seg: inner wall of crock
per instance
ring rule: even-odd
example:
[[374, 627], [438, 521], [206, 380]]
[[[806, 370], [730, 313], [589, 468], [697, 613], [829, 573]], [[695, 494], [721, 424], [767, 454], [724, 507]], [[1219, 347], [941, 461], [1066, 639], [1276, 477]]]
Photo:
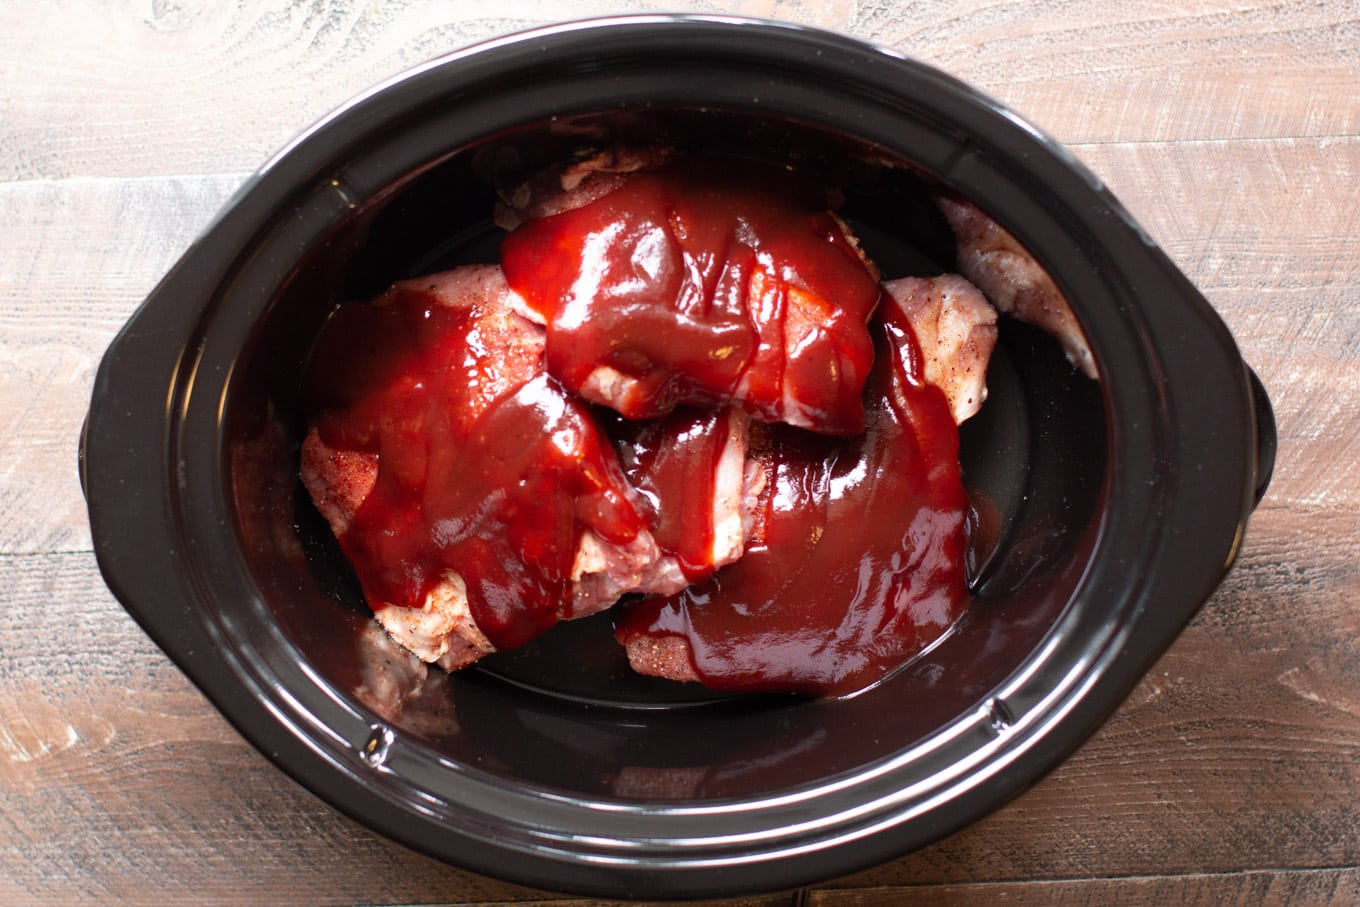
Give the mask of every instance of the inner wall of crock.
[[353, 216], [314, 247], [279, 292], [234, 374], [227, 419], [232, 489], [244, 558], [271, 615], [316, 676], [407, 739], [441, 757], [501, 776], [510, 784], [633, 800], [750, 797], [804, 785], [876, 762], [919, 744], [948, 722], [975, 708], [1032, 654], [1068, 604], [1088, 557], [1105, 469], [1104, 412], [1098, 385], [1076, 374], [1050, 337], [1006, 321], [989, 376], [990, 402], [962, 431], [965, 480], [979, 508], [993, 515], [992, 543], [983, 547], [972, 608], [945, 639], [889, 679], [854, 697], [832, 702], [769, 696], [724, 696], [632, 674], [613, 639], [608, 614], [562, 625], [521, 651], [498, 654], [455, 676], [424, 666], [394, 645], [374, 623], [345, 560], [297, 480], [297, 449], [304, 431], [299, 393], [307, 352], [326, 318], [340, 300], [374, 297], [394, 281], [470, 262], [495, 261], [501, 232], [491, 223], [496, 185], [511, 185], [539, 167], [587, 148], [657, 140], [691, 148], [766, 157], [821, 173], [846, 191], [845, 216], [888, 278], [954, 269], [953, 235], [931, 201], [931, 186], [910, 166], [827, 131], [768, 116], [710, 110], [620, 112], [540, 123], [460, 151], [357, 207]]

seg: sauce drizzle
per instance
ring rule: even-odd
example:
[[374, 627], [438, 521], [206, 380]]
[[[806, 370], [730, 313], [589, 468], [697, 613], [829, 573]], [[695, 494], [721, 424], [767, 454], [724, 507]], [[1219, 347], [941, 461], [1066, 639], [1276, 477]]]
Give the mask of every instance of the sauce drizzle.
[[657, 420], [637, 421], [614, 418], [606, 420], [606, 431], [620, 451], [624, 472], [631, 486], [639, 492], [653, 536], [662, 550], [676, 557], [687, 579], [692, 582], [711, 574], [716, 529], [713, 518], [717, 468], [729, 435], [730, 422], [726, 412], [682, 407]]
[[854, 434], [864, 427], [860, 395], [874, 355], [866, 324], [879, 300], [877, 276], [828, 209], [825, 190], [785, 169], [736, 158], [691, 157], [633, 175], [612, 192], [582, 206], [525, 222], [503, 239], [500, 258], [509, 283], [547, 323], [547, 368], [567, 389], [634, 419], [655, 418], [684, 403], [713, 408], [735, 400], [760, 420], [792, 422], [825, 433]]
[[[648, 532], [692, 584], [676, 594], [632, 601], [615, 613], [618, 640], [684, 638], [698, 678], [716, 690], [843, 694], [873, 683], [945, 632], [965, 607], [966, 497], [960, 476], [957, 430], [943, 392], [924, 383], [922, 356], [910, 326], [896, 306], [880, 306], [877, 274], [827, 207], [825, 190], [785, 169], [732, 158], [686, 158], [634, 174], [602, 198], [522, 224], [503, 239], [500, 275], [546, 325], [532, 324], [494, 294], [450, 302], [433, 279], [401, 282], [373, 303], [342, 305], [323, 333], [309, 370], [310, 404], [320, 436], [331, 448], [377, 455], [377, 480], [338, 539], [372, 604], [417, 608], [450, 571], [463, 577], [473, 620], [498, 650], [520, 646], [572, 612], [574, 562], [586, 532], [620, 547]], [[748, 438], [764, 481], [742, 558], [713, 572], [715, 476], [731, 428], [726, 407], [737, 406], [763, 423]]]
[[515, 648], [572, 613], [571, 571], [582, 534], [587, 530], [610, 542], [626, 543], [644, 529], [611, 447], [584, 403], [566, 393], [542, 371], [537, 329], [512, 313], [446, 305], [434, 293], [400, 285], [375, 303], [342, 306], [325, 331], [312, 367], [329, 396], [316, 427], [329, 446], [378, 454], [378, 480], [339, 539], [371, 603], [420, 607], [430, 591], [450, 569], [464, 578], [473, 619], [496, 648]]
[[767, 478], [756, 529], [741, 560], [671, 597], [645, 600], [629, 606], [616, 621], [616, 634], [623, 645], [637, 638], [683, 637], [688, 643], [693, 666], [705, 686], [728, 691], [792, 691], [818, 695], [841, 694], [870, 685], [941, 635], [961, 613], [967, 601], [962, 565], [965, 554], [964, 518], [967, 502], [959, 471], [957, 433], [945, 398], [938, 389], [922, 383], [920, 353], [910, 328], [892, 307], [883, 308], [877, 363], [866, 390], [867, 430], [861, 437], [827, 438], [785, 426], [770, 426], [761, 456]]

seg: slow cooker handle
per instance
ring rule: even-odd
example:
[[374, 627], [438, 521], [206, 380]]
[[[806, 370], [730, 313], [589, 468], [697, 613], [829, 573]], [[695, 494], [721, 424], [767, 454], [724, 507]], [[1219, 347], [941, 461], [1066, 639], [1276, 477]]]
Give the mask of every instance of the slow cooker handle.
[[1263, 384], [1254, 370], [1247, 366], [1246, 370], [1248, 375], [1256, 425], [1256, 463], [1253, 508], [1260, 504], [1266, 492], [1274, 470], [1277, 448], [1276, 424], [1272, 406]]

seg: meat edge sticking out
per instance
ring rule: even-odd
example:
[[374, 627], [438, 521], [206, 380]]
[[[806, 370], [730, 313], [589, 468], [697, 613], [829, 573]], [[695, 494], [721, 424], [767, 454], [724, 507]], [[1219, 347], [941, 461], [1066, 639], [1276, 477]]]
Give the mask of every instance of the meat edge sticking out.
[[[376, 619], [394, 640], [425, 662], [436, 664], [451, 671], [467, 666], [495, 650], [470, 614], [464, 581], [457, 573], [445, 573], [428, 594], [421, 609], [378, 603], [369, 603]], [[304, 440], [300, 453], [300, 473], [302, 481], [317, 509], [326, 520], [337, 540], [345, 534], [354, 515], [377, 481], [378, 459], [375, 454], [335, 449], [325, 444], [316, 428], [312, 428]]]
[[909, 277], [885, 282], [885, 304], [896, 305], [908, 318], [923, 356], [925, 382], [939, 388], [946, 395], [956, 425], [975, 415], [987, 397], [986, 372], [997, 338], [997, 312], [978, 288], [959, 275], [947, 274], [932, 278]]
[[1001, 312], [1043, 329], [1058, 340], [1071, 363], [1091, 379], [1098, 380], [1099, 374], [1086, 337], [1067, 299], [1048, 273], [1012, 235], [974, 204], [955, 197], [939, 196], [935, 202], [954, 233], [958, 248], [958, 268], [961, 274], [976, 285]]
[[617, 188], [631, 173], [660, 167], [672, 157], [672, 151], [662, 146], [639, 146], [599, 151], [565, 165], [546, 168], [527, 180], [502, 191], [493, 216], [495, 225], [509, 231], [529, 220], [549, 216], [583, 206], [602, 197]]
[[[370, 603], [376, 619], [395, 640], [422, 659], [451, 671], [470, 665], [495, 649], [471, 614], [464, 578], [452, 570], [444, 572], [419, 608], [380, 602]], [[611, 543], [586, 530], [581, 535], [571, 569], [573, 593], [569, 616], [583, 617], [611, 606], [623, 594], [636, 591], [670, 595], [688, 584], [675, 559], [664, 555], [649, 532], [643, 530], [627, 543]], [[331, 448], [312, 425], [300, 448], [299, 475], [313, 502], [338, 540], [348, 531], [354, 516], [377, 482], [379, 463], [376, 453]], [[473, 265], [407, 282], [436, 293], [446, 305], [470, 305], [490, 300], [490, 306], [514, 319], [521, 307], [495, 265]], [[525, 320], [525, 326], [541, 338], [539, 327]]]

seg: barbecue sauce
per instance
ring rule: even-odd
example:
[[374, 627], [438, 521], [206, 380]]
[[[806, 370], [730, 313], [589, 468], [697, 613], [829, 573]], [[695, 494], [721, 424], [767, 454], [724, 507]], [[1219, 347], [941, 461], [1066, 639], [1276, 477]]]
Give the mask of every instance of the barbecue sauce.
[[873, 683], [942, 634], [967, 603], [963, 569], [967, 501], [958, 467], [958, 436], [944, 394], [923, 382], [920, 352], [910, 328], [893, 307], [883, 307], [876, 364], [866, 389], [866, 433], [845, 439], [820, 436], [786, 426], [769, 426], [755, 453], [767, 474], [755, 527], [742, 559], [672, 597], [640, 601], [621, 613], [615, 633], [623, 644], [640, 637], [680, 636], [688, 641], [694, 670], [707, 687], [732, 691], [791, 691], [812, 694], [843, 694]]
[[683, 407], [658, 420], [636, 421], [608, 417], [604, 424], [619, 453], [624, 472], [631, 486], [639, 493], [651, 532], [661, 550], [675, 557], [689, 582], [707, 577], [714, 569], [713, 556], [717, 528], [714, 524], [714, 499], [719, 492], [717, 478], [720, 460], [733, 427], [730, 413]]
[[339, 540], [371, 604], [419, 607], [447, 571], [456, 571], [466, 582], [470, 611], [479, 628], [498, 649], [519, 646], [571, 613], [571, 570], [582, 533], [588, 529], [607, 541], [625, 543], [645, 526], [632, 504], [613, 449], [600, 432], [587, 406], [565, 392], [541, 370], [541, 349], [506, 336], [507, 314], [443, 304], [435, 294], [400, 284], [377, 303], [342, 306], [325, 330], [312, 366], [312, 388], [321, 388], [317, 428], [328, 446], [378, 454], [378, 480]]
[[863, 429], [862, 390], [874, 355], [866, 324], [880, 297], [875, 274], [828, 209], [825, 190], [787, 170], [767, 164], [714, 156], [681, 159], [651, 171], [637, 172], [611, 192], [583, 206], [525, 222], [503, 239], [500, 259], [509, 283], [547, 323], [547, 370], [569, 390], [635, 419], [660, 417], [682, 403], [714, 408], [735, 400], [760, 420], [792, 422], [825, 433], [854, 434]]
[[[498, 313], [447, 304], [410, 281], [374, 303], [342, 306], [322, 337], [310, 375], [318, 429], [328, 446], [377, 454], [379, 478], [339, 540], [371, 603], [418, 607], [448, 570], [464, 577], [473, 618], [497, 649], [515, 648], [572, 613], [571, 571], [583, 532], [622, 545], [647, 529], [693, 584], [674, 596], [636, 601], [619, 614], [618, 638], [679, 636], [688, 640], [699, 679], [715, 689], [840, 694], [869, 685], [943, 633], [964, 607], [965, 499], [958, 468], [958, 435], [942, 392], [923, 383], [920, 349], [896, 307], [880, 305], [876, 277], [827, 208], [824, 191], [784, 170], [737, 160], [689, 159], [633, 175], [612, 192], [579, 208], [528, 221], [504, 238], [501, 266], [509, 283], [547, 323], [538, 347], [499, 342]], [[714, 468], [730, 427], [721, 409], [732, 404], [769, 424], [752, 433], [752, 448], [766, 474], [753, 531], [741, 560], [712, 572]], [[591, 403], [605, 403], [623, 416], [602, 415]]]

